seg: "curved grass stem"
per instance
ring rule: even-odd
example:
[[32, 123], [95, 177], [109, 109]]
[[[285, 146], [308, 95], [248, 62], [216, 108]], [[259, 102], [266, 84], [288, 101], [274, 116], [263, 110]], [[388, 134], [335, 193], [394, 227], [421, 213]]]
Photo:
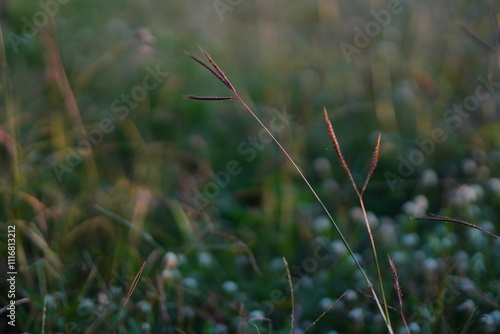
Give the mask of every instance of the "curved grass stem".
[[390, 327], [390, 323], [391, 324], [389, 315], [388, 306], [384, 290], [383, 285], [382, 277], [377, 254], [376, 246], [371, 229], [367, 215], [363, 199], [362, 200], [362, 195], [358, 193], [358, 198], [360, 203], [368, 233], [370, 239], [371, 247], [375, 263], [382, 299], [382, 304], [383, 304], [387, 322]]
[[[387, 306], [385, 302], [385, 295], [383, 291], [380, 271], [376, 254], [376, 250], [371, 231], [369, 227], [366, 212], [361, 196], [355, 184], [347, 165], [343, 168], [347, 168], [348, 174], [360, 199], [365, 217], [374, 255], [383, 299], [383, 303], [380, 301], [371, 281], [363, 268], [359, 262], [342, 232], [325, 205], [308, 180], [294, 160], [273, 134], [257, 115], [246, 103], [239, 95], [237, 91], [222, 70], [204, 50], [200, 48], [202, 52], [209, 62], [205, 63], [193, 55], [187, 54], [192, 58], [206, 68], [226, 86], [234, 95], [234, 99], [239, 101], [243, 106], [267, 133], [294, 167], [326, 214], [331, 223], [338, 234], [349, 253], [366, 282], [376, 302], [377, 306], [390, 334], [394, 334], [389, 318]], [[199, 100], [226, 100], [231, 98], [206, 97], [194, 96], [196, 97], [186, 96], [187, 98]], [[332, 127], [330, 123], [329, 130]], [[326, 108], [325, 110], [325, 118], [326, 116]]]
[[[362, 197], [356, 186], [355, 189], [361, 204], [367, 228], [371, 243], [372, 249], [374, 255], [377, 273], [383, 300], [381, 302], [378, 297], [369, 278], [350, 247], [349, 244], [327, 208], [321, 199], [293, 159], [286, 150], [267, 127], [253, 111], [241, 98], [235, 90], [236, 98], [257, 121], [260, 125], [269, 135], [297, 171], [310, 190], [317, 201], [321, 206], [347, 249], [351, 257], [362, 274], [372, 293], [381, 314], [387, 326], [390, 333], [393, 334], [384, 291], [382, 282], [381, 273], [377, 257], [376, 247], [368, 220]], [[353, 183], [354, 181], [350, 172], [349, 172], [350, 177]]]

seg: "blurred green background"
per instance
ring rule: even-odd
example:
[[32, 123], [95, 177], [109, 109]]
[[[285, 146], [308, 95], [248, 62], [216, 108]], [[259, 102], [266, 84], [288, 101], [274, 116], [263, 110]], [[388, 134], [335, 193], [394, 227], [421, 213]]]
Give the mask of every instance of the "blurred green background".
[[[360, 185], [364, 181], [378, 133], [382, 133], [380, 160], [364, 197], [378, 248], [389, 306], [399, 307], [386, 257], [389, 253], [396, 263], [404, 296], [404, 312], [412, 333], [495, 333], [500, 331], [500, 241], [479, 231], [447, 223], [414, 221], [409, 218], [432, 212], [463, 219], [495, 233], [499, 232], [500, 185], [499, 4], [489, 1], [285, 1], [281, 0], [131, 1], [2, 1], [3, 50], [0, 89], [0, 161], [2, 273], [7, 273], [7, 225], [16, 225], [16, 299], [27, 298], [16, 308], [17, 331], [2, 322], [4, 333], [112, 333], [115, 326], [119, 333], [290, 333], [291, 297], [282, 257], [289, 262], [295, 296], [294, 333], [301, 333], [347, 290], [346, 294], [308, 333], [386, 333], [386, 329], [373, 301], [361, 294], [369, 290], [314, 197], [274, 143], [268, 142], [257, 122], [235, 101], [191, 101], [183, 95], [229, 96], [227, 88], [185, 54], [185, 50], [201, 58], [200, 45], [215, 59], [241, 95], [266, 124], [282, 125], [276, 135], [324, 200], [368, 274], [375, 280], [373, 261], [358, 202], [334, 152], [323, 119], [323, 107], [327, 108], [347, 162]], [[397, 332], [406, 333], [398, 312], [391, 312], [392, 323]], [[131, 296], [127, 295], [144, 261], [146, 266]], [[9, 303], [6, 283], [2, 281], [1, 308]]]

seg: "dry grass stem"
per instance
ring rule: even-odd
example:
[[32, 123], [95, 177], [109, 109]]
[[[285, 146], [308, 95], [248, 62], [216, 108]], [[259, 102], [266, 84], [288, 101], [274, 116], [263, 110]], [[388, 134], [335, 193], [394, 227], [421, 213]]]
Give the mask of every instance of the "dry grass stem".
[[407, 324], [403, 311], [403, 296], [399, 279], [395, 265], [391, 257], [388, 254], [388, 259], [393, 275], [394, 283], [395, 281], [394, 287], [397, 293], [399, 304], [399, 312], [403, 321], [405, 327], [408, 334], [410, 334], [410, 331]]
[[283, 261], [285, 265], [287, 276], [288, 281], [291, 295], [292, 310], [291, 315], [291, 327], [290, 334], [294, 333], [293, 332], [294, 324], [294, 318], [295, 309], [294, 296], [293, 285], [291, 279], [291, 277], [288, 264], [285, 257], [283, 257]]
[[471, 325], [476, 321], [480, 320], [481, 318], [486, 317], [485, 315], [475, 316], [480, 307], [481, 306], [476, 306], [476, 307], [472, 313], [469, 316], [462, 327], [458, 332], [460, 334], [467, 334]]
[[330, 305], [315, 321], [306, 328], [302, 334], [306, 333], [306, 332], [316, 324], [331, 308], [341, 299], [345, 296], [346, 292], [344, 292], [341, 296]]
[[450, 222], [474, 228], [488, 234], [498, 239], [500, 239], [500, 237], [478, 226], [468, 222], [462, 220], [444, 216], [442, 216], [434, 214], [429, 214], [429, 216], [417, 217], [411, 217], [412, 219], [417, 220], [428, 220], [435, 221]]
[[146, 264], [144, 261], [134, 279], [125, 298], [125, 299], [121, 309], [116, 323], [114, 329], [113, 333], [115, 334], [119, 323], [123, 312], [125, 307], [129, 300], [139, 281]]
[[[359, 289], [356, 290], [359, 292], [365, 297], [373, 301], [376, 301], [376, 299], [371, 295]], [[392, 311], [398, 312], [398, 309], [390, 305], [384, 305], [384, 307], [386, 307]]]
[[[254, 118], [276, 144], [293, 166], [312, 193], [317, 201], [321, 206], [329, 219], [365, 280], [372, 293], [389, 332], [393, 334], [393, 330], [391, 326], [387, 308], [383, 311], [382, 306], [386, 304], [384, 292], [382, 288], [383, 303], [379, 301], [376, 293], [370, 280], [359, 262], [340, 229], [327, 208], [299, 167], [295, 162], [288, 152], [268, 128], [248, 105], [241, 98], [236, 90], [222, 70], [204, 50], [200, 48], [205, 57], [210, 62], [211, 66], [205, 63], [196, 57], [187, 53], [191, 58], [206, 68], [216, 77], [229, 88], [231, 92], [235, 95], [234, 99], [239, 101], [243, 106]], [[324, 112], [330, 135], [334, 144], [334, 146], [343, 166], [347, 173], [360, 200], [372, 244], [372, 249], [376, 255], [376, 252], [373, 239], [360, 193], [356, 186], [351, 173], [340, 151], [340, 147], [333, 131], [333, 128], [328, 120], [326, 108], [325, 107]], [[211, 100], [218, 100], [214, 97], [202, 98], [196, 95], [194, 99]], [[375, 257], [379, 279], [380, 286], [382, 287], [377, 257]], [[191, 98], [189, 94], [186, 98]], [[223, 98], [220, 100], [225, 100], [228, 98]]]
[[256, 260], [255, 256], [252, 251], [251, 249], [244, 241], [237, 237], [233, 235], [219, 231], [215, 230], [209, 230], [207, 234], [213, 234], [218, 235], [224, 238], [235, 241], [236, 245], [238, 248], [242, 248], [247, 255], [249, 263], [252, 268], [258, 275], [262, 275], [262, 272], [259, 267]]
[[[380, 309], [383, 315], [385, 314], [384, 320], [386, 321], [389, 330], [391, 330], [389, 314], [383, 284], [377, 253], [376, 246], [373, 236], [362, 196], [368, 182], [376, 166], [378, 161], [380, 141], [381, 136], [379, 135], [372, 158], [371, 166], [364, 185], [362, 191], [360, 192], [355, 182], [351, 172], [346, 162], [342, 153], [331, 122], [328, 117], [328, 113], [325, 107], [324, 112], [325, 121], [327, 125], [327, 129], [331, 138], [333, 146], [336, 152], [342, 166], [348, 176], [355, 191], [362, 210], [366, 228], [369, 236], [377, 273], [380, 290], [382, 297], [381, 303], [374, 292], [373, 296], [377, 302], [377, 305]], [[382, 306], [385, 308], [384, 312], [382, 312]]]

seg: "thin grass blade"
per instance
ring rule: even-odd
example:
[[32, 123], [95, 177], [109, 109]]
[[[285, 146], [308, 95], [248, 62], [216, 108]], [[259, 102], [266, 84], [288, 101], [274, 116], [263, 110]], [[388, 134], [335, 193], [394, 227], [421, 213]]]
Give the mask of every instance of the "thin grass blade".
[[[389, 330], [392, 332], [388, 307], [385, 295], [381, 273], [375, 243], [368, 219], [362, 196], [362, 192], [360, 192], [358, 187], [355, 182], [351, 172], [346, 163], [342, 153], [331, 122], [328, 117], [328, 113], [325, 107], [324, 112], [325, 121], [327, 125], [327, 129], [331, 138], [333, 145], [342, 166], [349, 178], [358, 198], [363, 214], [367, 231], [369, 236], [379, 282], [381, 295], [382, 295], [382, 301], [379, 301], [375, 293], [373, 295], [379, 307], [383, 306], [385, 310], [380, 309], [382, 313], [385, 313], [384, 322], [385, 320]], [[379, 137], [372, 160], [372, 166], [367, 179], [368, 180], [376, 167], [376, 163], [378, 160], [378, 155], [380, 139], [380, 134]], [[363, 189], [366, 187], [367, 181]]]
[[303, 334], [305, 333], [315, 325], [330, 309], [341, 299], [345, 296], [346, 292], [344, 292], [341, 296], [330, 305], [317, 319], [305, 329], [302, 333]]
[[126, 305], [130, 299], [130, 298], [138, 283], [139, 282], [145, 267], [146, 263], [145, 261], [144, 261], [141, 267], [136, 275], [133, 280], [126, 296], [119, 314], [118, 317], [117, 321], [114, 328], [113, 334], [115, 334], [122, 315]]
[[[362, 290], [357, 289], [357, 291], [361, 293], [365, 297], [373, 301], [377, 302], [375, 298], [371, 295], [367, 293], [362, 291]], [[382, 303], [383, 306], [386, 307], [392, 311], [398, 312], [398, 309], [390, 305], [384, 304]]]
[[444, 216], [442, 216], [434, 214], [429, 214], [429, 216], [419, 217], [412, 217], [412, 219], [417, 220], [428, 220], [435, 221], [450, 222], [467, 226], [473, 228], [474, 228], [488, 234], [498, 239], [500, 239], [500, 237], [478, 226], [468, 222], [462, 220]]
[[485, 317], [485, 315], [482, 315], [478, 317], [475, 317], [475, 315], [479, 309], [480, 307], [481, 306], [476, 306], [476, 307], [474, 310], [467, 319], [465, 323], [459, 331], [459, 334], [466, 334], [469, 330], [470, 326], [476, 321], [482, 319], [480, 318]]
[[294, 294], [289, 267], [285, 257], [283, 257], [283, 261], [285, 266], [291, 295], [292, 310], [291, 317], [291, 327], [290, 334], [294, 333], [293, 332], [295, 319], [294, 320], [295, 308]]
[[[327, 208], [294, 160], [279, 141], [254, 112], [240, 97], [238, 93], [229, 82], [224, 74], [207, 53], [206, 57], [217, 70], [212, 70], [209, 66], [195, 57], [188, 54], [188, 55], [208, 69], [220, 80], [234, 93], [235, 97], [243, 106], [256, 120], [269, 135], [271, 139], [275, 142], [280, 149], [297, 171], [312, 193], [325, 212], [349, 253], [368, 285], [376, 302], [385, 323], [390, 334], [394, 334], [390, 321], [387, 309], [384, 311], [381, 307], [386, 304], [380, 302], [371, 282], [357, 259], [340, 229]], [[362, 198], [342, 155], [340, 154], [341, 159], [356, 192], [358, 197]], [[324, 111], [327, 124], [331, 130], [331, 135], [333, 132], [333, 128], [329, 122], [325, 107]], [[339, 150], [339, 146], [335, 136], [334, 136], [337, 147]], [[383, 298], [385, 302], [385, 294]]]

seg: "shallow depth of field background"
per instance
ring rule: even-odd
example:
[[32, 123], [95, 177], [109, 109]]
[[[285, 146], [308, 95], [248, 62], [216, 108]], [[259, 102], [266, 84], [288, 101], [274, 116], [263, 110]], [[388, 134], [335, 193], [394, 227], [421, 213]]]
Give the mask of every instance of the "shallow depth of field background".
[[[264, 123], [279, 125], [276, 136], [293, 156], [324, 201], [374, 282], [375, 274], [368, 239], [355, 195], [336, 158], [322, 118], [326, 106], [345, 156], [358, 182], [363, 183], [378, 133], [382, 133], [380, 162], [364, 195], [381, 261], [388, 304], [399, 307], [386, 254], [396, 262], [404, 296], [404, 313], [413, 333], [495, 333], [500, 331], [500, 241], [479, 231], [446, 223], [413, 221], [409, 217], [437, 213], [462, 219], [500, 234], [500, 97], [498, 4], [480, 1], [396, 1], [402, 10], [346, 60], [340, 43], [355, 45], [356, 27], [363, 31], [374, 18], [370, 11], [387, 10], [388, 2], [252, 0], [232, 1], [15, 1], [8, 2], [1, 22], [9, 70], [1, 69], [0, 137], [1, 253], [5, 260], [7, 225], [15, 224], [17, 233], [17, 299], [28, 297], [30, 301], [17, 307], [16, 319], [21, 331], [36, 333], [112, 333], [133, 280], [145, 260], [144, 272], [124, 309], [117, 328], [120, 333], [289, 333], [292, 305], [282, 257], [289, 263], [295, 294], [295, 332], [300, 333], [346, 290], [347, 294], [308, 332], [313, 333], [386, 333], [386, 329], [373, 301], [361, 294], [369, 290], [320, 207], [294, 169], [246, 111], [235, 101], [188, 101], [182, 95], [228, 96], [227, 88], [184, 53], [201, 56], [198, 45], [208, 51]], [[144, 90], [144, 78], [152, 72], [160, 73], [157, 87]], [[398, 312], [391, 313], [396, 331], [404, 329]], [[237, 166], [235, 174], [215, 181], [213, 175], [227, 175], [228, 165]], [[449, 109], [470, 102], [462, 117]], [[56, 4], [57, 13], [49, 16], [42, 3]], [[47, 18], [32, 34], [28, 27], [36, 19]], [[94, 134], [94, 143], [88, 149], [84, 130]], [[6, 286], [2, 285], [1, 308], [7, 304]], [[441, 141], [432, 139], [437, 130]]]

